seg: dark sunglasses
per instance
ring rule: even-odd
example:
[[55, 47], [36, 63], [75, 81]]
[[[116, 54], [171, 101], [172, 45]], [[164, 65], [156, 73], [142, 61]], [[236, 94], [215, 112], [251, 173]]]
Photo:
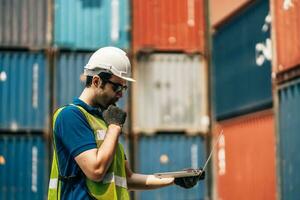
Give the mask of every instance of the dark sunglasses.
[[113, 82], [109, 80], [106, 80], [106, 82], [111, 84], [113, 87], [112, 86], [113, 91], [117, 93], [120, 92], [126, 91], [128, 87], [126, 86], [128, 85], [122, 85], [118, 83]]

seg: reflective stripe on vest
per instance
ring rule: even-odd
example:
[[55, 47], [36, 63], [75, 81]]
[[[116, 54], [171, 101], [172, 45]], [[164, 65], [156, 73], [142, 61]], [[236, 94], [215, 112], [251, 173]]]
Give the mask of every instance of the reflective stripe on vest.
[[[112, 183], [114, 182], [116, 186], [122, 187], [127, 189], [127, 182], [126, 178], [121, 177], [116, 175], [113, 173], [109, 173], [105, 175], [102, 181], [103, 181], [104, 184], [108, 183]], [[49, 189], [56, 189], [57, 187], [58, 182], [58, 178], [52, 178], [51, 180], [50, 178], [49, 185]]]
[[49, 185], [49, 189], [56, 189], [58, 185], [58, 178], [52, 178], [51, 180], [50, 178]]
[[114, 182], [115, 184], [116, 185], [120, 187], [126, 188], [127, 190], [127, 182], [126, 178], [114, 175], [114, 173], [109, 173], [105, 175], [103, 179], [103, 183], [110, 183]]

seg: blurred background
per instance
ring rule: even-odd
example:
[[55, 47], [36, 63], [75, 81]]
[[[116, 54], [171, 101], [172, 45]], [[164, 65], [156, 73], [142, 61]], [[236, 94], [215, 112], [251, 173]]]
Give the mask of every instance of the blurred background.
[[[294, 200], [300, 198], [300, 157], [297, 152], [300, 142], [300, 0], [76, 0], [0, 0], [0, 200], [35, 200], [46, 199], [52, 155], [52, 113], [59, 107], [70, 103], [74, 97], [78, 97], [84, 86], [83, 68], [93, 51], [104, 46], [117, 46], [127, 52], [133, 65], [133, 75], [137, 82], [133, 83], [119, 104], [129, 114], [121, 141], [125, 145], [126, 153], [135, 172], [150, 173], [202, 167], [215, 143], [216, 147], [207, 169], [206, 179], [190, 190], [186, 190], [173, 186], [158, 190], [134, 192], [131, 199], [140, 200], [210, 200]], [[225, 133], [217, 140], [221, 129]]]

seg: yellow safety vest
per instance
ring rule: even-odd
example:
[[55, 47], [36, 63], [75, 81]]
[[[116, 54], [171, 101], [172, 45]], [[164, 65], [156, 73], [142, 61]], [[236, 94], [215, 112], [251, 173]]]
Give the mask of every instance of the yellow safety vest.
[[[128, 200], [130, 199], [127, 187], [124, 150], [122, 144], [118, 143], [114, 157], [114, 158], [106, 174], [101, 182], [95, 182], [91, 180], [84, 176], [86, 180], [87, 191], [93, 199], [102, 200]], [[48, 196], [48, 200], [60, 200], [61, 188], [59, 177], [58, 159], [57, 154], [56, 148], [55, 139], [53, 139], [54, 143], [54, 150], [53, 157], [52, 166], [49, 185]], [[92, 115], [88, 113], [85, 109], [81, 107], [76, 105], [77, 108], [83, 113], [87, 120], [94, 133], [94, 134], [98, 149], [100, 147], [104, 139], [105, 134], [107, 129], [107, 126], [103, 120]], [[55, 112], [54, 116], [53, 125], [53, 129], [57, 117], [64, 107], [62, 107]], [[53, 138], [55, 138], [55, 135], [53, 131]]]

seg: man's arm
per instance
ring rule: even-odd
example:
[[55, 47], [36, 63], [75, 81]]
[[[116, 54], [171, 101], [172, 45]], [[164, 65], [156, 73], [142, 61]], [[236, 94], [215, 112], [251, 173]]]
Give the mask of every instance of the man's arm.
[[129, 165], [128, 161], [126, 161], [125, 166], [126, 170], [127, 180], [128, 189], [131, 190], [140, 190], [155, 189], [167, 186], [174, 184], [174, 178], [158, 178], [153, 175], [148, 175], [133, 173]]
[[101, 181], [106, 173], [111, 163], [115, 153], [116, 147], [118, 143], [118, 138], [121, 132], [121, 127], [117, 125], [111, 124], [108, 128], [105, 138], [102, 144], [98, 149], [96, 148], [85, 151], [81, 153], [77, 156], [76, 155], [75, 160], [81, 169], [88, 178], [94, 181]]
[[93, 149], [85, 151], [75, 157], [77, 163], [88, 178], [95, 181], [101, 181], [105, 175], [114, 157], [116, 148], [118, 143], [118, 138], [121, 132], [121, 128], [124, 123], [126, 119], [126, 113], [119, 108], [115, 106], [109, 106], [103, 113], [103, 117], [105, 121], [108, 125], [108, 128], [103, 142], [98, 149]]

